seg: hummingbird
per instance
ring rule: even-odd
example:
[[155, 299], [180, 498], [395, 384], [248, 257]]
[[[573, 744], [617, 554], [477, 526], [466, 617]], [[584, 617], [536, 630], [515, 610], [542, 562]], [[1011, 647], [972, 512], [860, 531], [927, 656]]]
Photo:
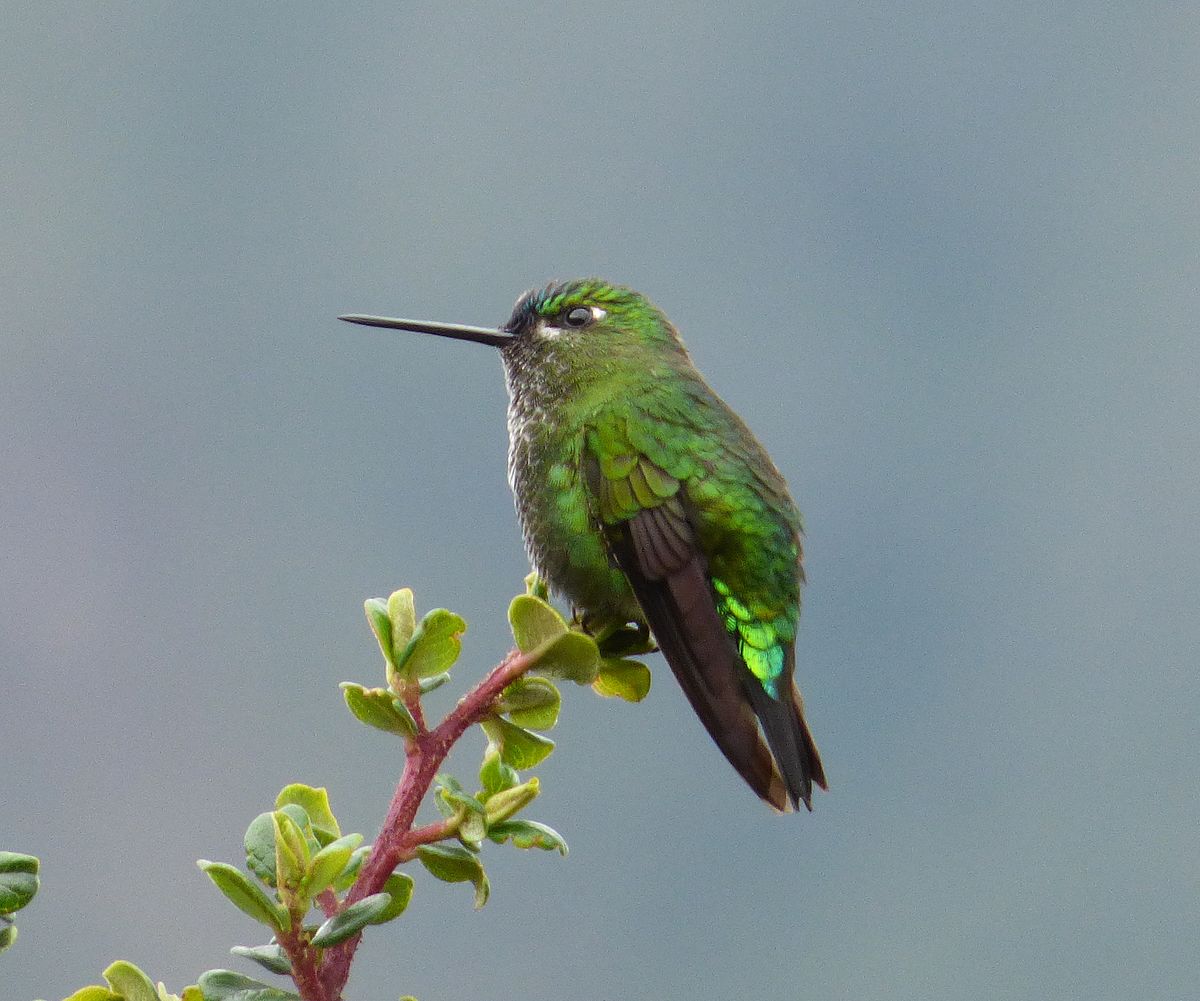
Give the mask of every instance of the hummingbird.
[[647, 297], [629, 288], [592, 278], [558, 282], [522, 294], [504, 326], [492, 328], [352, 314], [340, 320], [469, 341], [499, 348], [508, 387], [509, 477], [529, 559], [541, 578], [588, 620], [630, 622], [649, 629], [699, 719], [732, 766], [760, 798], [782, 813], [811, 803], [812, 785], [828, 788], [823, 767], [793, 675], [802, 583], [801, 516], [778, 469], [744, 422], [714, 391], [695, 368], [675, 326]]

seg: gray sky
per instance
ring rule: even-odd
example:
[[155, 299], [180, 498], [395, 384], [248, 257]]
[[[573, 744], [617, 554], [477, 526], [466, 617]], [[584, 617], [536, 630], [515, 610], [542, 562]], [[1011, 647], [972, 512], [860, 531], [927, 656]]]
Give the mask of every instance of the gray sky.
[[[344, 712], [336, 683], [381, 677], [360, 602], [402, 584], [471, 622], [458, 691], [508, 648], [504, 609], [527, 571], [504, 477], [504, 394], [498, 359], [484, 349], [337, 324], [342, 311], [499, 323], [520, 291], [551, 278], [596, 274], [645, 290], [679, 323], [700, 367], [767, 444], [806, 514], [809, 577], [798, 670], [833, 785], [810, 816], [778, 818], [757, 803], [708, 740], [658, 658], [650, 699], [633, 708], [570, 690], [534, 816], [568, 837], [569, 859], [488, 848], [493, 900], [474, 914], [469, 891], [422, 877], [408, 916], [368, 935], [349, 997], [555, 999], [1179, 999], [1195, 989], [1200, 921], [1197, 779], [1198, 499], [1200, 19], [1193, 4], [992, 4], [664, 5], [441, 4], [6, 5], [0, 69], [0, 681], [3, 685], [0, 847], [41, 855], [45, 886], [0, 965], [0, 996], [60, 998], [124, 957], [178, 988], [264, 936], [202, 880], [196, 857], [240, 861], [241, 831], [288, 780], [328, 785], [345, 828], [375, 834], [400, 765], [397, 748]], [[470, 780], [483, 741], [473, 738], [455, 770]]]

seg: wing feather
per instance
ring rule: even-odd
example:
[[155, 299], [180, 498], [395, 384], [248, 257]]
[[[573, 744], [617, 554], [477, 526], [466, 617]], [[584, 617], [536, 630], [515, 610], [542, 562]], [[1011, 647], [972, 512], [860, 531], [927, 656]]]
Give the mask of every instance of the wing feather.
[[793, 680], [794, 648], [787, 642], [779, 680], [789, 686], [774, 697], [751, 670], [741, 652], [742, 635], [721, 614], [718, 596], [698, 533], [697, 514], [686, 505], [681, 477], [703, 475], [700, 464], [680, 460], [675, 477], [660, 464], [670, 450], [641, 422], [636, 442], [633, 425], [610, 416], [588, 439], [584, 470], [613, 559], [625, 574], [652, 633], [696, 714], [733, 767], [760, 797], [781, 811], [803, 803], [811, 809], [811, 785], [825, 786], [825, 777]]

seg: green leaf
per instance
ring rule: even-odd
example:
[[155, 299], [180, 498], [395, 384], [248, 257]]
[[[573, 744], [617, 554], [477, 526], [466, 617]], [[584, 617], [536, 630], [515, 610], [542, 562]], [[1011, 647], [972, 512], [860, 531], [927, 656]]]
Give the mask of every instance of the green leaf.
[[17, 872], [23, 872], [37, 874], [40, 868], [40, 863], [37, 857], [30, 855], [8, 851], [0, 851], [0, 873]]
[[347, 706], [355, 717], [368, 726], [405, 737], [415, 736], [417, 730], [415, 722], [406, 706], [394, 697], [392, 692], [383, 688], [368, 689], [358, 684], [343, 682], [341, 686]]
[[489, 737], [500, 749], [500, 755], [503, 762], [518, 770], [532, 768], [548, 757], [555, 747], [554, 741], [534, 732], [518, 726], [501, 717], [483, 721], [481, 725]]
[[414, 680], [431, 677], [445, 672], [455, 663], [461, 650], [461, 636], [467, 629], [465, 621], [459, 616], [444, 609], [434, 609], [423, 617], [397, 663], [397, 671], [407, 679]]
[[473, 851], [478, 851], [487, 832], [487, 824], [485, 815], [471, 813], [464, 816], [457, 830], [457, 835], [460, 842]]
[[435, 878], [449, 883], [470, 882], [475, 886], [475, 908], [479, 910], [486, 902], [490, 892], [490, 887], [482, 865], [476, 856], [462, 847], [455, 845], [423, 845], [418, 847], [418, 858], [425, 867]]
[[390, 896], [391, 902], [386, 908], [370, 921], [371, 924], [383, 924], [394, 919], [402, 914], [410, 903], [414, 887], [414, 880], [405, 873], [396, 872], [389, 876], [384, 886], [383, 892]]
[[[249, 825], [244, 836], [247, 866], [259, 879], [273, 888], [278, 886], [276, 834], [274, 812], [267, 812], [257, 816]], [[294, 802], [286, 802], [278, 811], [288, 816], [303, 834], [310, 850], [315, 851], [320, 847], [314, 833], [307, 813], [304, 807]]]
[[308, 817], [312, 832], [319, 842], [323, 846], [341, 837], [340, 827], [331, 810], [327, 790], [323, 787], [311, 787], [297, 782], [283, 788], [277, 797], [275, 805], [279, 810], [292, 803], [302, 808]]
[[249, 825], [244, 836], [247, 866], [259, 879], [274, 889], [278, 884], [277, 861], [276, 812], [287, 816], [300, 833], [305, 846], [302, 851], [298, 845], [293, 849], [297, 857], [303, 857], [306, 865], [309, 854], [321, 847], [313, 832], [309, 818], [304, 808], [296, 803], [285, 803], [279, 810], [258, 815]]
[[39, 860], [34, 856], [0, 850], [0, 915], [11, 914], [25, 907], [34, 898], [39, 888]]
[[489, 827], [495, 823], [506, 820], [521, 810], [536, 798], [540, 790], [539, 780], [535, 776], [525, 783], [496, 793], [488, 798], [486, 805], [486, 822]]
[[225, 863], [207, 861], [202, 859], [196, 863], [209, 877], [221, 892], [237, 907], [252, 918], [277, 931], [287, 931], [290, 927], [290, 918], [287, 911], [270, 900], [263, 891], [238, 869]]
[[286, 803], [282, 806], [277, 808], [278, 811], [288, 815], [302, 832], [313, 850], [318, 850], [320, 846], [316, 841], [307, 812], [303, 807], [295, 803]]
[[568, 852], [567, 844], [561, 836], [551, 828], [536, 822], [524, 820], [507, 820], [489, 826], [488, 838], [499, 844], [511, 840], [514, 846], [523, 849], [538, 848], [549, 851], [559, 851], [561, 855], [566, 856]]
[[510, 604], [508, 615], [514, 638], [519, 649], [524, 653], [532, 652], [544, 644], [566, 633], [569, 628], [562, 616], [544, 600], [532, 594], [516, 596]]
[[236, 946], [231, 948], [230, 952], [237, 956], [248, 959], [259, 964], [272, 973], [283, 975], [290, 975], [292, 971], [290, 960], [287, 955], [277, 943], [271, 943], [266, 945], [255, 947]]
[[346, 866], [334, 881], [332, 888], [339, 893], [343, 892], [353, 884], [363, 864], [370, 853], [372, 845], [364, 845], [355, 850]]
[[419, 683], [419, 690], [422, 695], [439, 688], [450, 680], [450, 673], [442, 673], [430, 677], [421, 679]]
[[538, 673], [566, 679], [581, 685], [590, 684], [595, 680], [600, 664], [599, 651], [591, 637], [579, 632], [570, 632], [546, 644], [536, 653], [536, 660], [532, 669]]
[[285, 903], [291, 904], [290, 893], [296, 891], [307, 876], [309, 863], [311, 858], [307, 841], [299, 826], [282, 808], [272, 814], [274, 829], [276, 853], [276, 876], [279, 889], [289, 891], [288, 895], [283, 895]]
[[125, 1001], [120, 995], [115, 993], [104, 986], [92, 985], [80, 989], [63, 1000], [66, 1001]]
[[640, 702], [649, 692], [651, 685], [651, 674], [649, 668], [640, 662], [624, 659], [604, 659], [592, 687], [599, 694], [606, 697], [617, 697], [629, 702]]
[[318, 929], [311, 940], [313, 945], [323, 948], [329, 947], [344, 941], [360, 931], [369, 923], [374, 923], [376, 919], [392, 906], [392, 899], [385, 891], [364, 898], [351, 905], [341, 912], [325, 921]]
[[255, 817], [247, 827], [244, 837], [247, 867], [263, 882], [272, 888], [276, 887], [276, 860], [273, 812], [265, 812]]
[[457, 833], [461, 840], [477, 849], [486, 834], [486, 824], [483, 804], [477, 799], [466, 792], [458, 781], [451, 776], [440, 773], [435, 780], [435, 803], [442, 814], [448, 818], [457, 818], [459, 822]]
[[547, 602], [549, 598], [549, 593], [548, 588], [544, 580], [534, 571], [524, 577], [524, 582], [526, 589], [526, 593]]
[[111, 989], [127, 1001], [159, 1001], [159, 994], [154, 984], [146, 974], [133, 964], [125, 961], [117, 961], [110, 965], [103, 974]]
[[497, 706], [500, 712], [507, 713], [512, 722], [520, 726], [537, 730], [548, 730], [555, 726], [560, 711], [561, 697], [556, 687], [545, 678], [533, 677], [521, 677], [504, 688]]
[[484, 811], [483, 805], [479, 800], [467, 793], [458, 780], [448, 774], [440, 773], [434, 779], [435, 791], [435, 798], [439, 799], [449, 807], [450, 811], [446, 816], [452, 816], [459, 810], [482, 815]]
[[485, 803], [490, 797], [503, 790], [511, 788], [519, 783], [519, 775], [511, 766], [503, 762], [498, 745], [494, 742], [489, 742], [479, 773], [479, 778], [482, 788], [481, 798]]
[[391, 593], [387, 602], [387, 612], [391, 628], [392, 647], [395, 663], [400, 663], [403, 652], [413, 635], [416, 623], [415, 610], [412, 589], [404, 588]]
[[302, 889], [304, 893], [310, 900], [332, 885], [334, 881], [344, 869], [363, 839], [362, 834], [351, 834], [342, 837], [328, 844], [313, 856], [307, 877]]
[[369, 624], [376, 638], [388, 668], [395, 668], [395, 657], [393, 650], [391, 623], [388, 614], [387, 602], [379, 598], [373, 598], [367, 600], [364, 604], [365, 613]]
[[203, 993], [203, 1001], [302, 1001], [297, 994], [256, 981], [237, 972], [225, 970], [211, 970], [199, 976], [198, 985]]

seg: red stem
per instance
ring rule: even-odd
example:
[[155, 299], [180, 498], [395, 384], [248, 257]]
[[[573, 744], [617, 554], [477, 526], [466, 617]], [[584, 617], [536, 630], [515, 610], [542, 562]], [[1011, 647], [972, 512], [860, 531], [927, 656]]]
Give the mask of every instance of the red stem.
[[[345, 900], [345, 907], [381, 890], [397, 865], [412, 858], [417, 846], [437, 840], [450, 832], [445, 821], [412, 830], [419, 807], [450, 749], [468, 729], [486, 718], [503, 689], [533, 666], [531, 656], [514, 651], [459, 701], [453, 710], [432, 730], [420, 732], [409, 740], [404, 768], [379, 835], [363, 868]], [[361, 932], [326, 951], [319, 968], [318, 993], [307, 994], [297, 978], [296, 983], [306, 1001], [341, 1001], [341, 992], [349, 976], [350, 966], [361, 937]]]
[[335, 893], [332, 889], [326, 889], [320, 893], [316, 899], [318, 905], [327, 918], [335, 915], [340, 909], [340, 904]]
[[407, 687], [402, 700], [412, 716], [417, 727], [418, 733], [424, 733], [427, 729], [422, 707], [419, 688], [415, 684]]
[[278, 933], [278, 942], [288, 956], [291, 963], [293, 981], [304, 1001], [330, 1001], [333, 997], [321, 978], [320, 966], [317, 960], [319, 951], [309, 943], [303, 933], [302, 926], [303, 916], [293, 913], [291, 927], [287, 933]]

